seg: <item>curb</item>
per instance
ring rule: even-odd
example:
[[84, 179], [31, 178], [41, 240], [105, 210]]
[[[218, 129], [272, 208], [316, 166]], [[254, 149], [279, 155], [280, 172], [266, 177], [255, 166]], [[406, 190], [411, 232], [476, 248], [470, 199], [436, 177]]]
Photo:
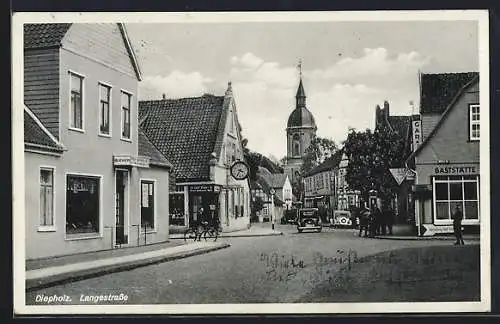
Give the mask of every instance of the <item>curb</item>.
[[[274, 236], [279, 236], [284, 235], [283, 232], [279, 232], [275, 233], [257, 234], [242, 234], [226, 235], [222, 234], [217, 237], [219, 238], [226, 238], [245, 237], [255, 237]], [[170, 236], [169, 239], [174, 240], [184, 239], [183, 235], [182, 235], [178, 237], [176, 237]], [[235, 233], [233, 232], [227, 232], [230, 233]]]
[[[409, 237], [401, 237], [381, 236], [376, 236], [372, 238], [378, 239], [391, 240], [403, 240], [424, 241], [428, 241], [432, 240], [443, 241], [452, 241], [456, 239], [453, 237], [441, 237], [437, 236], [421, 237], [407, 236]], [[480, 237], [467, 237], [469, 238], [464, 237], [464, 240], [475, 241], [480, 241]]]
[[59, 274], [43, 278], [44, 279], [27, 279], [25, 282], [25, 288], [26, 292], [51, 287], [57, 285], [78, 281], [113, 273], [127, 271], [146, 266], [175, 260], [203, 254], [230, 247], [230, 243], [224, 243], [220, 245], [206, 248], [200, 248], [190, 251], [180, 252], [175, 254], [140, 260], [137, 260], [121, 264], [101, 267], [102, 268], [87, 269], [63, 274]]

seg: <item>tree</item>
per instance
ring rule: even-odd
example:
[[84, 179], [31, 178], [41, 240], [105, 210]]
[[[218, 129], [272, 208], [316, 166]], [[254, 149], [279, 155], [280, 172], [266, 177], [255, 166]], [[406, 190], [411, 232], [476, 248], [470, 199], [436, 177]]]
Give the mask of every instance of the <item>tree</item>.
[[312, 140], [310, 144], [305, 151], [302, 159], [302, 163], [301, 174], [305, 174], [315, 167], [322, 163], [325, 159], [333, 154], [337, 151], [337, 146], [333, 140], [326, 138], [317, 137], [315, 136]]
[[264, 203], [261, 197], [260, 196], [256, 196], [251, 202], [251, 215], [255, 217], [257, 212], [261, 211], [264, 207]]
[[405, 139], [397, 133], [384, 126], [376, 128], [375, 133], [368, 129], [362, 132], [350, 129], [347, 139], [344, 143], [344, 150], [349, 159], [347, 170], [346, 179], [352, 189], [361, 191], [361, 192], [367, 200], [368, 192], [373, 189], [377, 191], [379, 196], [384, 202], [391, 198], [397, 186], [389, 169], [401, 167], [403, 165], [405, 157], [404, 151], [405, 147]]

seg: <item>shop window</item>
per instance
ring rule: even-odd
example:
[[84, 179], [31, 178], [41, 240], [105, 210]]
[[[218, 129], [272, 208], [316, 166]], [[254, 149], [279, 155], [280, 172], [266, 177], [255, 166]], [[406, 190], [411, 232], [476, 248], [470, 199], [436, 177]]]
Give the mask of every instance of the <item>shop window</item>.
[[70, 119], [70, 128], [78, 130], [83, 130], [83, 77], [77, 74], [70, 72]]
[[169, 195], [169, 210], [170, 208], [169, 217], [169, 224], [174, 225], [185, 226], [184, 203], [184, 194], [180, 193], [173, 193]]
[[461, 208], [464, 214], [464, 221], [469, 220], [473, 222], [479, 220], [479, 176], [440, 176], [434, 178], [433, 184], [434, 200], [434, 218], [437, 223], [451, 223], [455, 206], [460, 205]]
[[111, 88], [108, 86], [103, 84], [99, 84], [99, 107], [100, 111], [99, 116], [100, 125], [99, 130], [100, 134], [106, 135], [110, 135], [110, 96]]
[[155, 213], [154, 186], [154, 182], [149, 180], [141, 180], [141, 227], [147, 230], [155, 230]]
[[54, 169], [44, 169], [46, 168], [40, 170], [40, 226], [47, 227], [54, 226], [54, 212], [53, 208], [54, 204]]
[[73, 175], [67, 175], [66, 202], [66, 234], [93, 233], [98, 233], [100, 230], [100, 177]]
[[469, 106], [469, 139], [472, 140], [479, 140], [480, 138], [480, 106], [476, 104]]

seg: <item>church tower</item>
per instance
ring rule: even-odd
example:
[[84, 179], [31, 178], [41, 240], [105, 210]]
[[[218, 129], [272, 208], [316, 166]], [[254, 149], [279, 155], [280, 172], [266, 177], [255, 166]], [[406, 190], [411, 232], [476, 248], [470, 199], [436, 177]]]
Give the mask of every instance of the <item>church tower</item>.
[[301, 168], [302, 162], [302, 158], [316, 133], [317, 127], [313, 116], [306, 106], [306, 97], [303, 84], [302, 77], [301, 63], [299, 63], [299, 75], [300, 79], [296, 95], [296, 103], [295, 108], [291, 113], [288, 119], [286, 130], [287, 142], [287, 149], [286, 164], [284, 167], [284, 171], [292, 181], [296, 179], [297, 175]]

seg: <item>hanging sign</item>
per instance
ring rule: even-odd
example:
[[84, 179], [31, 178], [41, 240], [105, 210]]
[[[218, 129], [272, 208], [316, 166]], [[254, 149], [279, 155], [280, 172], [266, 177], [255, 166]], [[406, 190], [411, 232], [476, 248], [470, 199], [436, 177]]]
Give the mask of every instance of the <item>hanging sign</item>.
[[415, 150], [421, 145], [422, 141], [422, 125], [420, 120], [416, 120], [412, 122], [412, 135], [413, 151], [417, 151]]
[[403, 181], [404, 181], [407, 175], [407, 171], [406, 168], [392, 168], [394, 169], [389, 169], [395, 180], [400, 186]]
[[147, 208], [149, 207], [149, 189], [147, 184], [142, 184], [142, 207]]

